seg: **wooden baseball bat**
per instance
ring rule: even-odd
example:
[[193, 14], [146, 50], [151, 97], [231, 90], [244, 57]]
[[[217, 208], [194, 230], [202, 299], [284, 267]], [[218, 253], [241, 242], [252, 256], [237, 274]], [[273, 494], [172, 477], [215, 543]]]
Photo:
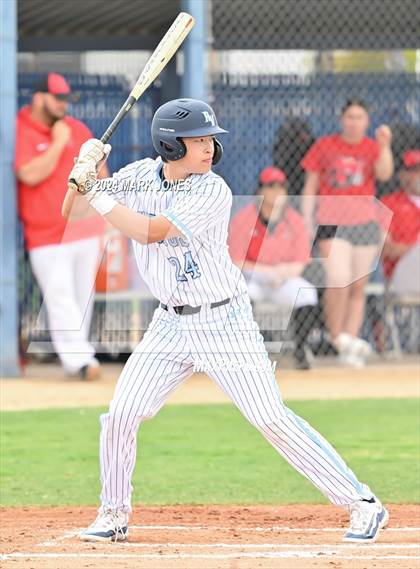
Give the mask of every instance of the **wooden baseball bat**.
[[[105, 144], [109, 141], [118, 126], [135, 103], [155, 79], [173, 56], [195, 24], [194, 18], [189, 14], [185, 12], [181, 12], [174, 21], [150, 57], [128, 97], [102, 136], [100, 140]], [[69, 183], [70, 187], [78, 188], [76, 181], [70, 178]]]

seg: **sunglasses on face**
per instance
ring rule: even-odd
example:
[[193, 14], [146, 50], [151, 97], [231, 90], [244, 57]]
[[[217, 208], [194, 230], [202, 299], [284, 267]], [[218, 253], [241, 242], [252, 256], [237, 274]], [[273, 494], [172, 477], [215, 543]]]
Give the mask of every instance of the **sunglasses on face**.
[[53, 95], [57, 102], [58, 101], [63, 102], [63, 101], [68, 102], [70, 99], [70, 95], [68, 94], [55, 94]]

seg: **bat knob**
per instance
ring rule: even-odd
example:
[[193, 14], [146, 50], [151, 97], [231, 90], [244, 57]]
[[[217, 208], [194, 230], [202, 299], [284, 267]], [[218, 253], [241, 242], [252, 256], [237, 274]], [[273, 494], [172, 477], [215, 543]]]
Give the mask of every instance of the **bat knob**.
[[79, 190], [79, 186], [74, 178], [69, 178], [68, 183], [69, 190], [70, 189], [78, 191]]

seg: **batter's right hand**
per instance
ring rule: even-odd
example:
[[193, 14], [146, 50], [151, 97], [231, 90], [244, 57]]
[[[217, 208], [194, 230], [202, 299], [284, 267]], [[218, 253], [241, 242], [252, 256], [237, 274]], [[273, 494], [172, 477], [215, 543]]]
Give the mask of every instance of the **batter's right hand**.
[[93, 161], [96, 165], [106, 160], [111, 150], [111, 145], [107, 144], [103, 144], [100, 140], [92, 138], [87, 141], [81, 146], [77, 160], [77, 163], [89, 163]]
[[89, 160], [81, 161], [77, 160], [70, 173], [68, 180], [69, 188], [73, 189], [77, 189], [78, 192], [85, 194], [91, 190], [96, 182], [96, 163], [91, 159]]

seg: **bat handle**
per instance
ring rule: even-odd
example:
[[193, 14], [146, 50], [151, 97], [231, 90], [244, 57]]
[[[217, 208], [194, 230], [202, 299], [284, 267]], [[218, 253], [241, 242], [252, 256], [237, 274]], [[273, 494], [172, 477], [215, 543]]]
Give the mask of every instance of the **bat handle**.
[[102, 143], [106, 144], [108, 142], [118, 126], [136, 101], [136, 98], [130, 94], [117, 114], [105, 132], [100, 139]]
[[107, 144], [111, 137], [114, 131], [115, 130], [110, 127], [107, 128], [107, 129], [100, 139], [103, 144]]

